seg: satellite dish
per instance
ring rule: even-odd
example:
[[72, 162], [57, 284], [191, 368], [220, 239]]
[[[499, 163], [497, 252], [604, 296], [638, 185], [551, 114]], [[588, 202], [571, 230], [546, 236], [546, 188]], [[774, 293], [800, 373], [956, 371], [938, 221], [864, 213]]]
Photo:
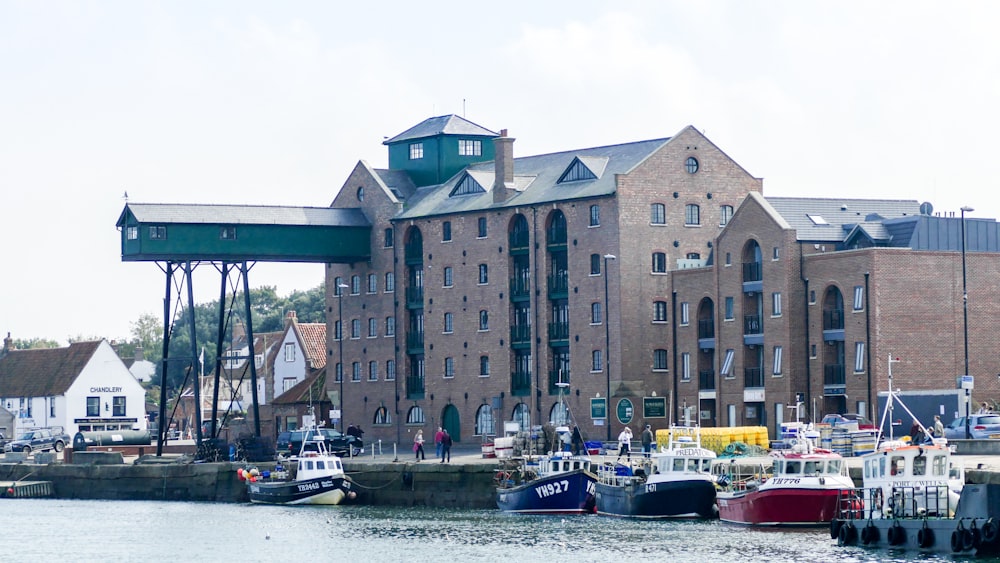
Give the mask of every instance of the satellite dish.
[[933, 214], [933, 207], [931, 203], [927, 202], [921, 203], [919, 208], [921, 215], [929, 216]]

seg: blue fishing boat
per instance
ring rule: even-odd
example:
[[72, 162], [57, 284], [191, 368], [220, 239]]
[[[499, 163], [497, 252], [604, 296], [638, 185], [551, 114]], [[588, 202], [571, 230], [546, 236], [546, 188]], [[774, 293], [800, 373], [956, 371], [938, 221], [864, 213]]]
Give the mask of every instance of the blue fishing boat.
[[523, 514], [588, 514], [594, 512], [596, 476], [592, 469], [593, 463], [589, 456], [572, 454], [568, 452], [555, 452], [535, 459], [525, 458], [515, 460], [507, 467], [502, 467], [496, 472], [497, 495], [497, 506], [504, 512]]

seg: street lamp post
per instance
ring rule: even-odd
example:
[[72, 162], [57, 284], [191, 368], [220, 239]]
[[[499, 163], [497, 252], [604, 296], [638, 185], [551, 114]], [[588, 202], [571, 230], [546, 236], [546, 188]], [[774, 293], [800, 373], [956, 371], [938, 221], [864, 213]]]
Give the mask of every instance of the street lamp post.
[[343, 349], [344, 329], [342, 313], [342, 305], [344, 292], [349, 286], [343, 283], [338, 283], [336, 289], [338, 300], [338, 318], [339, 334], [335, 335], [338, 337], [338, 354], [339, 370], [337, 374], [339, 377], [339, 385], [338, 408], [340, 412], [340, 429], [342, 433], [344, 429], [343, 421], [345, 416], [344, 407], [344, 359]]
[[611, 427], [611, 417], [610, 412], [612, 407], [611, 402], [611, 377], [610, 373], [611, 369], [610, 338], [610, 318], [608, 276], [609, 278], [608, 263], [609, 260], [616, 260], [616, 256], [611, 254], [606, 254], [603, 256], [604, 262], [604, 288], [605, 308], [606, 346], [605, 350], [606, 354], [606, 412], [607, 440], [610, 442], [612, 438]]
[[[972, 207], [964, 206], [961, 209], [961, 249], [962, 265], [963, 303], [963, 331], [964, 353], [964, 375], [969, 376], [968, 318], [968, 306], [966, 256], [966, 226], [965, 213], [974, 211]], [[965, 433], [966, 439], [971, 439], [970, 420], [970, 404], [971, 400], [969, 388], [963, 384], [965, 388]]]

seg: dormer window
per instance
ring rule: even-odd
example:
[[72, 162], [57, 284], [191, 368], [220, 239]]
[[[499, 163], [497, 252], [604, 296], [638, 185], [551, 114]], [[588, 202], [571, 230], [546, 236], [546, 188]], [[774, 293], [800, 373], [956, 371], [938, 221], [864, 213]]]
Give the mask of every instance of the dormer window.
[[460, 139], [458, 142], [459, 156], [481, 156], [482, 152], [481, 140], [472, 140]]
[[576, 181], [591, 180], [597, 179], [597, 177], [592, 170], [591, 170], [576, 157], [560, 178], [557, 183], [564, 183]]
[[481, 193], [485, 193], [485, 189], [474, 179], [470, 175], [466, 174], [458, 184], [451, 192], [450, 196], [457, 196]]
[[409, 146], [409, 159], [412, 160], [422, 159], [424, 155], [423, 143], [410, 143]]

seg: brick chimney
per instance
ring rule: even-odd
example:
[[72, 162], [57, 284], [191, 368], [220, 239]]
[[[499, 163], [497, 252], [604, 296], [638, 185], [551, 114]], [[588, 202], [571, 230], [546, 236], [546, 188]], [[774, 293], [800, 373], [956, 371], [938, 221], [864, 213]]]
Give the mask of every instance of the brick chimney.
[[495, 179], [492, 191], [494, 203], [502, 203], [506, 201], [512, 189], [506, 186], [513, 184], [514, 176], [514, 169], [513, 144], [515, 139], [507, 136], [507, 129], [501, 129], [499, 137], [494, 138], [495, 164]]
[[134, 359], [137, 363], [144, 360], [144, 351], [141, 344], [136, 346], [134, 354]]
[[296, 314], [297, 313], [293, 310], [287, 312], [284, 324], [284, 328], [287, 330], [292, 324], [297, 322]]
[[13, 341], [11, 337], [11, 333], [9, 331], [4, 340], [3, 350], [3, 354], [0, 355], [4, 355], [10, 352], [14, 349], [13, 346]]
[[232, 339], [234, 346], [238, 343], [244, 341], [246, 338], [246, 331], [245, 326], [241, 320], [237, 320], [234, 324], [232, 330]]

